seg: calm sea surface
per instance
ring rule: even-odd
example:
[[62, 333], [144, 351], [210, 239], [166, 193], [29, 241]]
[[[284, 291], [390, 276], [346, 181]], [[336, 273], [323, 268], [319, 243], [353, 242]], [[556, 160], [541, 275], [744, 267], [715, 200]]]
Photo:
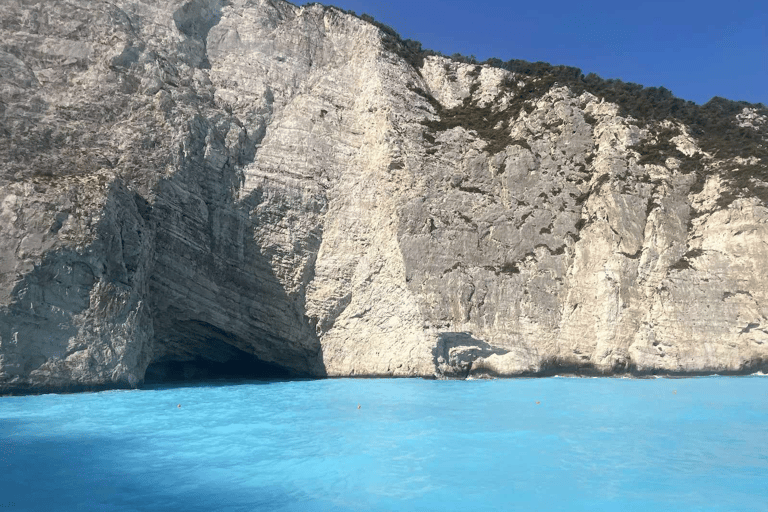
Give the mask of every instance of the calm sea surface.
[[225, 383], [95, 393], [0, 398], [0, 508], [12, 510], [197, 511], [494, 511], [768, 511], [768, 377], [712, 378], [643, 380], [555, 378], [484, 381], [355, 380]]

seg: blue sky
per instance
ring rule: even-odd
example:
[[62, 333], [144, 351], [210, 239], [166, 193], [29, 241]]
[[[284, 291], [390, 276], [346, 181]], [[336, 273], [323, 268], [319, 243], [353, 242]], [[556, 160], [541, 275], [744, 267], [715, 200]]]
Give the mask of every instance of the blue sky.
[[457, 52], [484, 60], [491, 57], [539, 61], [580, 67], [584, 73], [593, 72], [605, 78], [616, 78], [649, 86], [664, 86], [681, 98], [703, 104], [714, 96], [768, 104], [768, 1], [651, 0], [628, 2], [596, 0], [529, 0], [525, 2], [488, 0], [465, 1], [451, 0], [331, 0], [323, 2], [362, 14], [366, 13], [397, 30], [403, 37], [420, 41], [424, 47], [449, 55]]

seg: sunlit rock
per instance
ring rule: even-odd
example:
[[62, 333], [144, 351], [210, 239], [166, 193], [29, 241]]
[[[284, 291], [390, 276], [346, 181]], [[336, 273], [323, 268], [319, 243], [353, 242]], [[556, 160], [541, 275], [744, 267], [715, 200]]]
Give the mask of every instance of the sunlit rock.
[[[611, 92], [582, 77], [557, 78], [405, 51], [404, 43], [374, 24], [319, 3], [301, 8], [282, 1], [79, 2], [12, 2], [0, 12], [0, 340], [0, 392], [139, 386], [144, 380], [235, 375], [328, 376], [371, 375], [452, 378], [548, 374], [563, 372], [603, 374], [750, 372], [768, 368], [768, 210], [765, 108], [737, 106], [717, 130], [704, 131], [678, 119], [641, 118], [642, 108], [606, 98]], [[742, 139], [720, 137], [732, 125]], [[712, 108], [731, 109], [718, 98]]]

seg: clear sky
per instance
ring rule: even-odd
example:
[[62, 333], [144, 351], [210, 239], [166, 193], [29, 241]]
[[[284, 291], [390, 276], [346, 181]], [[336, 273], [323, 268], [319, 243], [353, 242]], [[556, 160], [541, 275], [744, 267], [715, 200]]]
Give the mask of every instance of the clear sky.
[[649, 86], [664, 86], [678, 97], [701, 104], [716, 96], [768, 105], [768, 1], [716, 0], [636, 0], [631, 2], [611, 0], [528, 0], [524, 2], [508, 0], [328, 0], [320, 2], [371, 16], [395, 29], [403, 37], [420, 41], [424, 47], [449, 55], [455, 53], [474, 56], [480, 61], [494, 56], [502, 60], [519, 59], [580, 67], [584, 73], [594, 72], [604, 78], [616, 78]]

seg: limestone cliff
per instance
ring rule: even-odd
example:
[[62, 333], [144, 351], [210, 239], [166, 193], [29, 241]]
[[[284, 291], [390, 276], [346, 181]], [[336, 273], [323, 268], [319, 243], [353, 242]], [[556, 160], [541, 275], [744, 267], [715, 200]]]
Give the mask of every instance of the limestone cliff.
[[298, 7], [280, 0], [55, 0], [44, 2], [9, 0], [0, 17], [0, 392], [137, 386], [148, 372], [162, 379], [170, 365], [198, 362], [267, 364], [295, 375], [326, 376], [366, 375], [447, 377], [498, 376], [568, 372], [652, 374], [750, 372], [768, 368], [768, 278], [761, 270], [768, 262], [768, 112], [763, 106], [716, 103], [718, 120], [702, 127], [688, 115], [635, 117], [626, 98], [550, 74], [454, 61], [407, 45], [384, 27], [320, 4]]

